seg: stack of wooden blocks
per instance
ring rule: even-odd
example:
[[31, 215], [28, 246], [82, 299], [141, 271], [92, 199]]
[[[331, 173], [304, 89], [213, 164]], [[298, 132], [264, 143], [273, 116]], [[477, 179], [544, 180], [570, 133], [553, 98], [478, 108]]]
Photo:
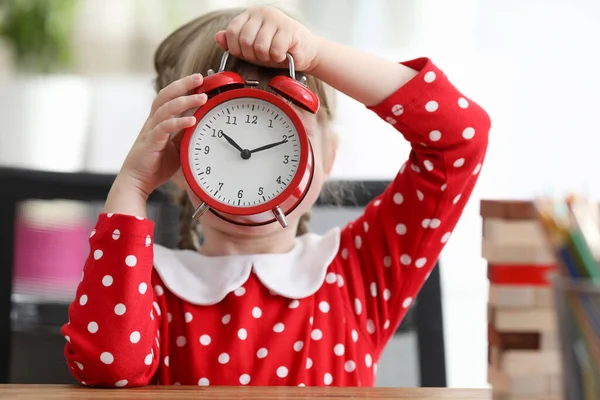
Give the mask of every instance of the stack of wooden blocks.
[[548, 245], [532, 203], [523, 201], [481, 201], [483, 227], [482, 253], [488, 264], [488, 277], [490, 285], [488, 309], [488, 381], [492, 387], [495, 400], [553, 400], [562, 398], [562, 385], [560, 349], [551, 283], [548, 278], [555, 269], [555, 259]]

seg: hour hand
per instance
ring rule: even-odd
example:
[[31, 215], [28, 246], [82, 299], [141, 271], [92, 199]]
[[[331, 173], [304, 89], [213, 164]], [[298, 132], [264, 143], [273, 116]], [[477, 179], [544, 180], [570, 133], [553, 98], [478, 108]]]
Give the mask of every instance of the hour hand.
[[257, 149], [250, 150], [250, 153], [254, 153], [272, 148], [288, 142], [288, 140], [286, 139], [279, 142], [272, 143], [261, 147], [255, 148]]
[[242, 152], [243, 150], [233, 139], [224, 133], [222, 133], [223, 136], [228, 142], [230, 144], [239, 151]]

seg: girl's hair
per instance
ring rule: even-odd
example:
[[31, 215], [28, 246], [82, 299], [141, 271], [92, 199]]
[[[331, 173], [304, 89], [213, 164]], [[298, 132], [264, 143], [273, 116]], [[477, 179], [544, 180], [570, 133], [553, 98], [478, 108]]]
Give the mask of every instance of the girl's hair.
[[[180, 78], [196, 73], [206, 74], [209, 69], [218, 70], [223, 52], [214, 38], [216, 33], [227, 28], [231, 20], [244, 11], [244, 9], [227, 9], [209, 13], [190, 21], [172, 33], [159, 45], [154, 57], [154, 64], [157, 75], [155, 81], [155, 88], [157, 92]], [[175, 201], [180, 206], [180, 236], [178, 247], [185, 249], [197, 249], [199, 245], [200, 225], [192, 221], [193, 207], [185, 191], [173, 188], [169, 190]], [[287, 70], [261, 67], [251, 64], [237, 58], [230, 56], [225, 70], [237, 71], [245, 79], [259, 80], [258, 88], [273, 92], [268, 86], [270, 79], [279, 74], [287, 74]], [[330, 89], [321, 81], [310, 75], [306, 75], [306, 84], [319, 97], [321, 105], [317, 114], [318, 122], [322, 125], [328, 125], [333, 119], [332, 111], [333, 107]], [[310, 216], [307, 212], [301, 217], [297, 231], [297, 236], [307, 232]], [[325, 129], [323, 134], [331, 134], [329, 129]], [[297, 79], [301, 75], [297, 72]]]

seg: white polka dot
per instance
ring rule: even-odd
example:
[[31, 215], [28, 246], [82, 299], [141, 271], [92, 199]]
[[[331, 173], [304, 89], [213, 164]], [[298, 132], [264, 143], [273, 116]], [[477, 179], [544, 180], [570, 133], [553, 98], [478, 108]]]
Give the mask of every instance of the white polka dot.
[[140, 333], [137, 331], [135, 331], [130, 334], [130, 342], [136, 344], [134, 343], [138, 343], [141, 337]]
[[481, 163], [477, 164], [477, 165], [473, 171], [472, 175], [476, 175], [480, 172], [482, 165], [482, 164]]
[[435, 168], [434, 167], [433, 163], [429, 160], [425, 160], [424, 162], [424, 166], [427, 171], [431, 171]]
[[147, 290], [147, 284], [143, 282], [139, 284], [138, 289], [139, 293], [141, 294], [145, 294]]
[[277, 333], [280, 333], [284, 331], [284, 327], [285, 328], [283, 323], [276, 323], [273, 328], [273, 331]]
[[[171, 323], [173, 318], [172, 314], [169, 311], [167, 314], [168, 323]], [[186, 315], [187, 317], [187, 312]]]
[[437, 102], [432, 100], [426, 103], [425, 108], [428, 112], [435, 112], [438, 108], [439, 106]]
[[187, 344], [187, 340], [185, 336], [178, 336], [176, 340], [176, 344], [178, 347], [182, 347], [186, 345]]
[[436, 229], [441, 225], [441, 221], [438, 219], [434, 218], [433, 220], [432, 218], [430, 225], [428, 226], [432, 229]]
[[400, 174], [403, 174], [406, 168], [406, 163], [404, 163], [401, 167], [399, 171]]
[[67, 335], [64, 337], [67, 342], [71, 343], [71, 341], [70, 336]]
[[432, 142], [436, 142], [440, 140], [442, 135], [441, 136], [441, 132], [438, 130], [434, 130], [429, 133], [429, 138]]
[[334, 354], [337, 356], [341, 356], [345, 354], [345, 348], [343, 344], [336, 344], [334, 347]]
[[113, 363], [114, 361], [114, 356], [109, 352], [102, 352], [100, 356], [100, 361], [101, 359], [102, 363], [109, 365]]
[[383, 263], [384, 267], [390, 267], [391, 265], [392, 260], [390, 256], [385, 256], [383, 260]]
[[91, 238], [95, 235], [96, 231], [97, 230], [93, 229], [90, 234], [89, 238]]
[[211, 338], [209, 335], [205, 334], [201, 336], [199, 340], [202, 345], [207, 346], [211, 343]]
[[462, 167], [464, 165], [465, 161], [465, 159], [464, 158], [460, 158], [455, 161], [454, 160], [453, 166], [456, 168]]
[[320, 311], [324, 313], [328, 313], [330, 309], [330, 305], [326, 301], [322, 301], [321, 303], [320, 301], [319, 307]]
[[297, 386], [300, 387], [304, 387], [307, 386], [303, 383], [301, 383]]
[[369, 228], [369, 225], [367, 221], [364, 221], [363, 224], [363, 228], [366, 234], [367, 231], [368, 233]]
[[403, 195], [400, 193], [395, 193], [393, 197], [393, 200], [395, 204], [399, 205], [403, 203], [404, 201]]
[[127, 266], [132, 267], [136, 266], [137, 262], [137, 257], [134, 255], [128, 255], [125, 260], [125, 262]]
[[238, 330], [238, 335], [239, 339], [244, 340], [248, 339], [247, 338], [247, 333], [246, 329], [242, 328]]
[[84, 274], [85, 276], [84, 271], [82, 271], [81, 279], [80, 283], [81, 282], [84, 280]]
[[458, 104], [460, 108], [466, 109], [469, 105], [468, 101], [463, 97], [460, 97], [458, 100]]
[[279, 378], [285, 378], [288, 374], [288, 370], [286, 367], [282, 366], [280, 366], [279, 368], [278, 366], [276, 373]]
[[145, 358], [144, 360], [144, 364], [149, 366], [150, 365], [152, 364], [153, 356], [152, 354], [148, 354]]
[[111, 218], [114, 214], [112, 213], [108, 213], [107, 216], [107, 218]]
[[[189, 312], [185, 312], [184, 317], [185, 322], [188, 323], [192, 321], [193, 319], [193, 315]], [[172, 316], [171, 317], [172, 319]]]
[[425, 82], [429, 83], [433, 82], [436, 78], [436, 75], [434, 71], [428, 71], [424, 76], [424, 78]]
[[182, 384], [179, 382], [175, 382], [174, 381], [173, 386], [179, 386]]
[[231, 321], [231, 315], [229, 314], [227, 314], [222, 317], [222, 322], [225, 326], [226, 325]]
[[356, 315], [360, 315], [362, 311], [362, 305], [359, 299], [357, 298], [355, 298], [354, 303], [354, 308]]
[[115, 387], [123, 387], [127, 385], [128, 384], [128, 380], [121, 380], [115, 383]]
[[315, 318], [311, 316], [309, 319], [310, 326], [311, 325], [313, 325], [314, 319]]
[[124, 315], [126, 311], [126, 307], [124, 304], [120, 303], [114, 307], [114, 311], [116, 315], [120, 316]]
[[408, 308], [411, 304], [413, 299], [411, 298], [413, 297], [408, 297], [403, 301], [402, 306], [404, 308]]
[[355, 238], [355, 247], [358, 249], [360, 249], [362, 245], [362, 239], [361, 237], [357, 235]]
[[348, 257], [348, 251], [345, 247], [343, 250], [342, 248], [341, 255], [342, 257], [345, 261]]
[[333, 382], [333, 378], [331, 374], [329, 373], [325, 373], [324, 378], [324, 384], [328, 386]]
[[398, 104], [397, 104], [393, 106], [391, 112], [396, 116], [402, 115], [404, 111], [404, 107], [402, 105]]
[[420, 201], [423, 201], [424, 197], [424, 194], [419, 190], [416, 191], [417, 197]]
[[465, 128], [462, 134], [463, 138], [468, 140], [473, 138], [475, 136], [475, 132], [474, 128], [470, 127], [466, 127], [468, 128]]
[[228, 354], [226, 353], [221, 353], [218, 358], [218, 362], [221, 364], [226, 364], [229, 362], [230, 358]]
[[323, 336], [322, 331], [318, 329], [314, 329], [311, 333], [311, 338], [316, 341], [321, 340]]
[[94, 251], [93, 256], [95, 260], [99, 260], [103, 255], [103, 251], [98, 249]]
[[343, 277], [339, 274], [337, 274], [337, 281], [338, 287], [342, 288], [344, 284], [344, 280]]
[[293, 300], [289, 303], [288, 308], [293, 309], [295, 309], [299, 307], [299, 301], [295, 299], [296, 300]]
[[80, 297], [79, 302], [79, 303], [82, 307], [83, 306], [87, 303], [88, 299], [88, 296], [85, 294], [84, 294]]
[[441, 240], [441, 243], [447, 243], [451, 236], [451, 232], [447, 232], [442, 236]]
[[358, 340], [358, 338], [359, 336], [357, 331], [353, 329], [351, 333], [352, 339], [355, 344]]
[[407, 231], [406, 225], [405, 225], [401, 223], [399, 224], [397, 224], [395, 229], [397, 234], [400, 235], [405, 235]]
[[152, 309], [150, 312], [150, 316], [151, 320], [154, 320], [153, 311]]
[[311, 358], [307, 358], [306, 363], [306, 369], [310, 369], [312, 367], [313, 363]]
[[373, 281], [370, 285], [370, 292], [372, 297], [376, 297], [377, 295], [377, 284], [374, 282]]
[[261, 359], [265, 358], [267, 356], [268, 352], [266, 348], [262, 348], [257, 351], [257, 357]]
[[426, 219], [428, 218], [424, 219], [423, 219], [421, 224], [423, 228], [427, 229], [427, 227], [428, 229], [431, 223], [431, 219]]
[[386, 117], [386, 121], [391, 124], [393, 125], [397, 123], [396, 119], [395, 119], [391, 117]]
[[242, 287], [237, 288], [234, 292], [235, 295], [239, 297], [244, 295], [246, 293], [246, 289], [242, 286]]
[[345, 371], [349, 373], [353, 372], [356, 368], [356, 364], [354, 361], [350, 360], [349, 360], [345, 362], [344, 367]]
[[391, 292], [388, 288], [384, 289], [383, 294], [384, 300], [388, 301], [391, 297]]
[[149, 235], [147, 235], [145, 242], [146, 247], [149, 247], [151, 245], [152, 241], [151, 236]]
[[328, 284], [332, 284], [336, 282], [337, 278], [335, 273], [334, 272], [330, 272], [326, 275], [326, 279], [325, 279]]
[[262, 315], [262, 310], [258, 307], [254, 307], [252, 310], [252, 316], [255, 318], [260, 318]]
[[118, 240], [120, 236], [120, 231], [117, 229], [115, 229], [112, 234], [112, 239], [114, 240]]
[[414, 172], [419, 173], [421, 172], [419, 167], [417, 165], [413, 164], [411, 164], [411, 168]]
[[296, 352], [300, 352], [302, 349], [304, 345], [304, 342], [302, 341], [298, 341], [294, 343], [293, 348]]
[[453, 204], [457, 204], [461, 197], [461, 194], [457, 195], [453, 200]]
[[207, 378], [203, 377], [204, 378], [200, 378], [198, 382], [198, 386], [209, 386], [210, 384], [209, 380]]
[[420, 258], [415, 261], [415, 265], [417, 268], [421, 268], [426, 264], [427, 260], [426, 258]]
[[159, 317], [161, 315], [161, 311], [159, 306], [158, 303], [154, 302], [153, 301], [153, 305], [156, 312]]
[[400, 263], [407, 266], [411, 264], [411, 257], [407, 254], [402, 254], [400, 258]]
[[386, 320], [383, 327], [384, 329], [388, 329], [390, 325], [390, 321], [388, 320]]
[[156, 285], [154, 288], [155, 292], [157, 296], [162, 296], [164, 294], [164, 290], [161, 285]]
[[241, 385], [245, 385], [249, 384], [249, 383], [251, 379], [250, 375], [246, 374], [242, 374], [239, 379], [239, 381]]
[[97, 332], [99, 328], [97, 322], [93, 321], [89, 323], [87, 327], [88, 331], [93, 334]]
[[136, 219], [140, 220], [144, 220], [144, 218], [139, 216], [135, 216]]
[[368, 352], [365, 356], [365, 364], [369, 369], [372, 365], [372, 357]]
[[84, 368], [84, 366], [80, 363], [76, 361], [75, 362], [75, 363], [80, 370], [83, 370]]
[[367, 322], [367, 332], [371, 334], [373, 334], [375, 331], [375, 325], [373, 320], [372, 319], [368, 319]]
[[441, 191], [444, 192], [446, 190], [447, 186], [446, 182], [445, 185], [444, 183], [441, 187]]
[[113, 280], [112, 276], [108, 275], [105, 275], [102, 280], [102, 282], [103, 286], [108, 287], [112, 285], [113, 281]]

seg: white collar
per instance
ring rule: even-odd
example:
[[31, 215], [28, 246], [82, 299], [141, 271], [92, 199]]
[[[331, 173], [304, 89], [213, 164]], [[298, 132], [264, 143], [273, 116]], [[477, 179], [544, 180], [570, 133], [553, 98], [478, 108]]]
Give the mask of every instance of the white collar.
[[291, 251], [281, 254], [268, 254], [210, 257], [191, 250], [173, 250], [158, 245], [154, 245], [154, 267], [169, 290], [183, 300], [196, 305], [210, 305], [218, 303], [228, 294], [236, 290], [246, 282], [253, 270], [264, 286], [281, 296], [292, 299], [299, 299], [311, 296], [322, 286], [328, 268], [338, 252], [340, 243], [340, 228], [334, 228], [323, 236], [311, 233], [305, 234], [297, 238], [295, 245]]

